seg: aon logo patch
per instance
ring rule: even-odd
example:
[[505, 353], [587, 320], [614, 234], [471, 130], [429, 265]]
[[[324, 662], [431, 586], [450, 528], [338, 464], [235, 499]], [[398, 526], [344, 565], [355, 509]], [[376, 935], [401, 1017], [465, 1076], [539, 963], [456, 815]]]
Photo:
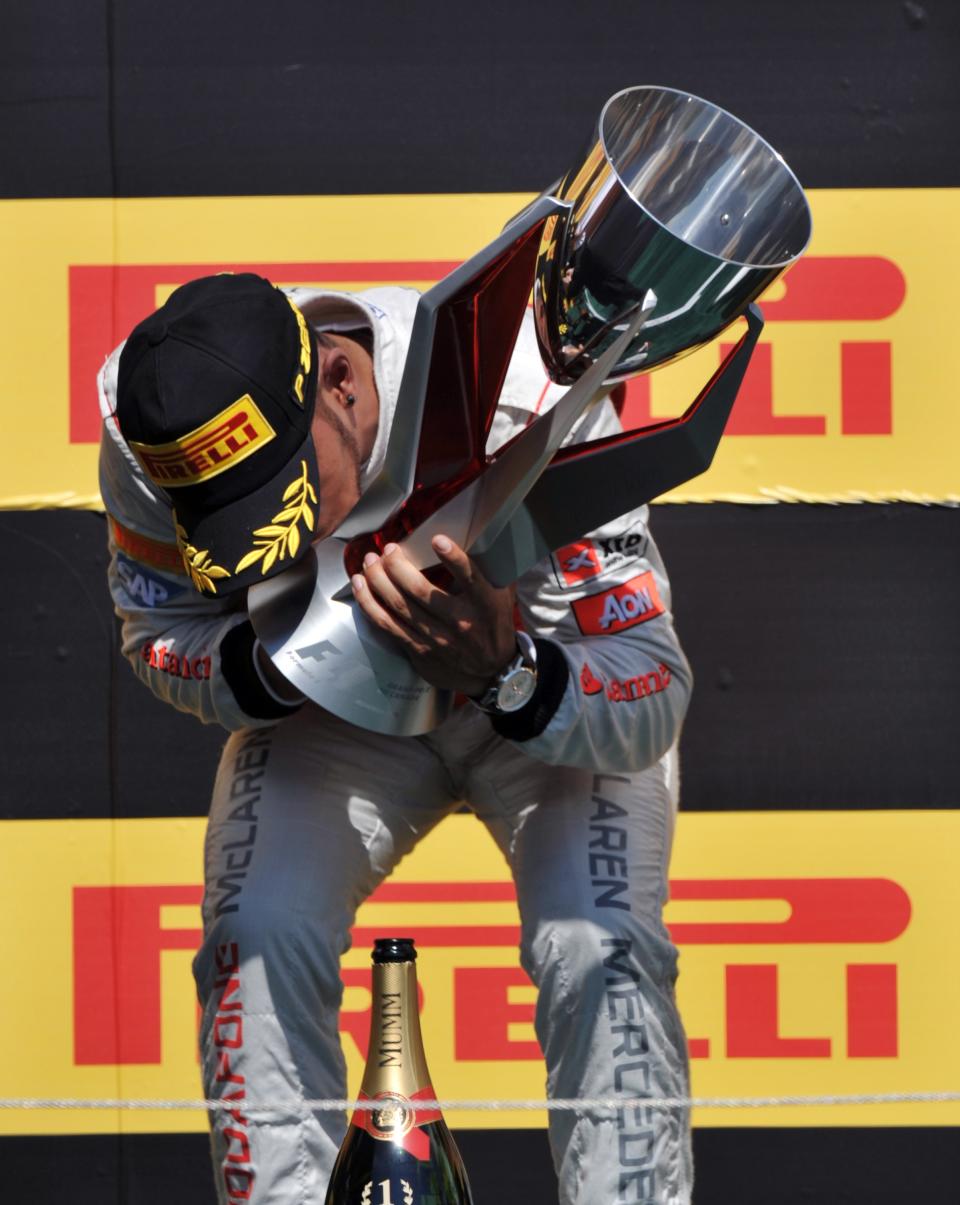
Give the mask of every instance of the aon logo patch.
[[581, 632], [587, 635], [613, 634], [649, 620], [664, 613], [665, 608], [659, 595], [653, 573], [648, 570], [624, 583], [605, 591], [574, 601], [572, 608]]

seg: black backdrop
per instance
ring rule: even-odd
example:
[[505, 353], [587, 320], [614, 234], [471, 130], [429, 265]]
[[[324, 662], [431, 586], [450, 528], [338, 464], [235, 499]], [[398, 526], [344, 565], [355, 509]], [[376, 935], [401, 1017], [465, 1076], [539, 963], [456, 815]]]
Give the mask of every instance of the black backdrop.
[[808, 187], [947, 186], [960, 184], [955, 120], [960, 104], [960, 7], [952, 0], [767, 0], [580, 0], [484, 0], [353, 0], [348, 4], [276, 0], [268, 7], [250, 0], [90, 1], [5, 5], [0, 36], [0, 144], [4, 151], [0, 196], [138, 196], [508, 191], [539, 191], [569, 167], [574, 144], [587, 137], [602, 102], [620, 88], [641, 82], [685, 88], [732, 111], [771, 141]]
[[[606, 97], [629, 83], [661, 83], [688, 89], [728, 108], [769, 138], [809, 187], [931, 187], [960, 185], [956, 132], [960, 108], [960, 7], [955, 0], [814, 0], [760, 4], [736, 0], [603, 0], [591, 4], [354, 0], [349, 4], [106, 0], [101, 4], [51, 0], [0, 14], [0, 197], [537, 191], [563, 171]], [[684, 739], [684, 802], [687, 809], [955, 807], [960, 649], [956, 620], [960, 513], [945, 507], [712, 506], [659, 507], [653, 524], [674, 581], [677, 621], [699, 682]], [[103, 519], [89, 513], [0, 514], [0, 542], [14, 548], [1, 597], [3, 817], [202, 814], [221, 736], [155, 704], [116, 657], [116, 635], [103, 580]], [[702, 1130], [695, 1135], [699, 1203], [956, 1201], [955, 1129]], [[66, 1167], [71, 1201], [202, 1204], [213, 1199], [202, 1136], [0, 1139], [5, 1181], [16, 1202], [62, 1200]], [[547, 1144], [539, 1132], [475, 1131], [461, 1135], [479, 1201], [548, 1200]]]
[[[806, 505], [742, 506], [718, 504], [657, 506], [651, 522], [672, 579], [675, 620], [697, 681], [682, 740], [684, 811], [948, 808], [958, 807], [956, 737], [960, 674], [958, 513], [953, 508], [895, 505], [824, 507]], [[1, 818], [203, 816], [224, 734], [153, 699], [117, 653], [117, 633], [106, 590], [105, 518], [92, 512], [0, 512], [0, 540], [18, 566], [0, 603], [0, 616], [6, 636]]]

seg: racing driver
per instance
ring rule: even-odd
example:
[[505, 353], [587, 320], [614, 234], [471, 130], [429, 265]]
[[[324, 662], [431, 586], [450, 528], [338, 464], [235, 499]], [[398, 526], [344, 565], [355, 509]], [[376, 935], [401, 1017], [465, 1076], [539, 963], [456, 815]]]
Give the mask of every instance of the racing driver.
[[[418, 737], [385, 736], [354, 726], [303, 699], [263, 653], [244, 607], [247, 586], [288, 570], [316, 541], [334, 533], [383, 464], [418, 296], [412, 289], [379, 288], [356, 294], [275, 287], [259, 276], [210, 276], [182, 285], [107, 359], [98, 381], [103, 423], [100, 476], [109, 529], [109, 587], [122, 624], [122, 650], [137, 675], [162, 701], [230, 731], [214, 787], [205, 848], [204, 939], [193, 966], [203, 1013], [200, 1042], [205, 1095], [225, 1105], [210, 1112], [214, 1168], [220, 1205], [320, 1205], [344, 1129], [343, 1115], [304, 1107], [303, 1101], [346, 1096], [345, 1065], [338, 1035], [340, 965], [357, 907], [432, 827], [465, 801], [499, 845], [515, 882], [521, 919], [521, 963], [539, 989], [534, 1026], [546, 1061], [548, 1095], [561, 1098], [680, 1097], [688, 1095], [686, 1042], [675, 1004], [676, 953], [662, 920], [677, 795], [676, 746], [692, 680], [671, 620], [669, 583], [641, 507], [548, 557], [511, 588], [494, 588], [454, 541], [437, 535], [432, 544], [453, 584], [433, 587], [394, 544], [369, 555], [351, 581], [356, 603], [373, 623], [401, 643], [421, 677], [464, 698], [437, 730]], [[686, 1204], [693, 1184], [686, 1111], [633, 1104], [615, 1109], [550, 1112], [550, 1139], [563, 1205]], [[487, 449], [499, 447], [563, 395], [545, 376], [529, 312], [518, 338]], [[607, 397], [586, 412], [572, 438], [589, 440], [619, 429]]]

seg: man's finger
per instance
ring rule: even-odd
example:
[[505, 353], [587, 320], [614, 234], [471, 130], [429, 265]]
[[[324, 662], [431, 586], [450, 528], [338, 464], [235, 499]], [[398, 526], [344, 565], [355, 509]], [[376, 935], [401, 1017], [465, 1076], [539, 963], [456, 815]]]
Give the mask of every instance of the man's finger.
[[381, 563], [392, 585], [406, 596], [407, 612], [401, 612], [412, 624], [425, 632], [434, 629], [437, 621], [449, 627], [453, 623], [455, 605], [450, 595], [429, 581], [425, 575], [413, 564], [399, 546], [387, 544]]
[[456, 585], [464, 592], [471, 590], [476, 584], [477, 578], [476, 571], [468, 554], [446, 535], [437, 535], [432, 538], [431, 545], [443, 564], [450, 573]]
[[351, 579], [354, 597], [367, 619], [378, 628], [397, 638], [405, 647], [421, 656], [428, 653], [429, 649], [418, 636], [390, 613], [376, 597], [362, 574], [354, 574]]
[[388, 572], [384, 559], [373, 553], [368, 553], [363, 562], [363, 576], [371, 590], [388, 611], [408, 622], [412, 619], [409, 604], [402, 589], [398, 588], [393, 572]]

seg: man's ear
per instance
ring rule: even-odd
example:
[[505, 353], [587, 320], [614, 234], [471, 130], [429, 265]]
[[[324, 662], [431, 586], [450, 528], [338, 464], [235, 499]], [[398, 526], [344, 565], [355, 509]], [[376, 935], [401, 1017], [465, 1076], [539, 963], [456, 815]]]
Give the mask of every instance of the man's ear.
[[321, 348], [320, 379], [326, 394], [346, 406], [348, 397], [352, 397], [355, 392], [354, 369], [349, 357], [341, 347]]

